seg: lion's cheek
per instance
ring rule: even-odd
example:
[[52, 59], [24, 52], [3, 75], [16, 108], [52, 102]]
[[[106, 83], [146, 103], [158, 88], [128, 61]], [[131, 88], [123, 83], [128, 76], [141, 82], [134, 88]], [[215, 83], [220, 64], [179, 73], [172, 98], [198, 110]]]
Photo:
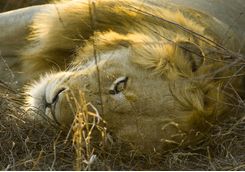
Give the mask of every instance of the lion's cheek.
[[172, 147], [181, 144], [182, 140], [185, 136], [180, 130], [178, 124], [177, 124], [173, 122], [169, 123], [163, 122], [158, 117], [157, 120], [153, 119], [149, 117], [138, 116], [137, 118], [128, 119], [124, 119], [120, 129], [116, 130], [116, 134], [118, 138], [126, 142], [131, 144], [134, 148], [145, 152], [149, 152], [158, 151], [164, 149], [168, 147]]
[[[118, 93], [120, 94], [110, 96], [108, 97], [105, 103], [105, 109], [107, 109], [109, 113], [117, 113], [121, 114], [130, 113], [132, 110], [132, 103], [135, 102], [129, 99], [127, 98], [129, 97], [122, 93]], [[136, 98], [137, 97], [133, 98], [136, 99]]]

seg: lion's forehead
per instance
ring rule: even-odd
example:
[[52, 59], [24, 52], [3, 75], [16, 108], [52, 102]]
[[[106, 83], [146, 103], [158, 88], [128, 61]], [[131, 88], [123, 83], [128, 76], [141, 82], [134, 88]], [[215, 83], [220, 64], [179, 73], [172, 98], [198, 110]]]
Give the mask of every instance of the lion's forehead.
[[[87, 81], [97, 85], [97, 81], [98, 72], [99, 74], [103, 84], [106, 86], [115, 80], [119, 77], [126, 76], [131, 78], [132, 79], [147, 79], [147, 77], [152, 78], [152, 77], [153, 76], [149, 75], [149, 71], [135, 63], [133, 59], [134, 59], [132, 51], [132, 48], [128, 48], [122, 47], [111, 51], [97, 52], [96, 56], [94, 56], [88, 57], [89, 60], [85, 63], [81, 63], [77, 65], [73, 68], [70, 70], [73, 72], [73, 76], [78, 77], [78, 78], [84, 76], [88, 77], [90, 81]], [[76, 57], [79, 58], [81, 57]], [[156, 76], [159, 77], [161, 76]]]
[[[110, 68], [118, 66], [127, 65], [128, 63], [128, 58], [130, 54], [130, 49], [126, 48], [119, 48], [121, 49], [116, 49], [108, 51], [100, 51], [95, 53], [97, 54], [92, 54], [87, 57], [85, 57], [81, 55], [76, 57], [76, 60], [73, 65], [75, 66], [69, 70], [73, 71], [81, 71], [91, 69], [91, 70], [98, 66], [98, 64], [101, 68], [106, 69], [110, 67]], [[86, 62], [80, 60], [83, 59], [87, 59]]]

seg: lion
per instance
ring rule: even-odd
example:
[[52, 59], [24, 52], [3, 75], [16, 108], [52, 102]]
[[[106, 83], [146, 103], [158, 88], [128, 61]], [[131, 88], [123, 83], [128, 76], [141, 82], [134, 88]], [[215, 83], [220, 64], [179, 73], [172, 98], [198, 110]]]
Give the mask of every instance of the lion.
[[[27, 109], [40, 112], [63, 128], [69, 127], [72, 123], [81, 103], [80, 99], [83, 95], [91, 110], [96, 110], [101, 117], [106, 123], [108, 130], [118, 138], [135, 146], [144, 151], [166, 150], [171, 145], [183, 146], [191, 144], [204, 137], [206, 133], [213, 124], [232, 114], [235, 107], [239, 108], [237, 99], [242, 99], [244, 92], [243, 77], [244, 71], [242, 66], [244, 51], [242, 32], [245, 28], [245, 22], [239, 18], [240, 12], [245, 10], [244, 4], [240, 0], [216, 2], [211, 1], [213, 7], [209, 7], [209, 1], [200, 0], [195, 3], [188, 1], [149, 0], [145, 1], [135, 0], [116, 1], [112, 0], [101, 0], [93, 1], [78, 0], [60, 2], [53, 4], [27, 8], [8, 15], [16, 16], [21, 13], [23, 22], [18, 25], [28, 40], [18, 36], [19, 43], [11, 40], [7, 46], [1, 43], [0, 47], [8, 48], [8, 51], [3, 51], [3, 56], [11, 53], [17, 56], [21, 64], [16, 68], [22, 72], [19, 80], [25, 84], [24, 89], [26, 97]], [[42, 116], [32, 113], [32, 117], [36, 120], [44, 120]], [[12, 37], [8, 34], [0, 37], [2, 39]], [[11, 50], [11, 44], [18, 48]], [[238, 18], [236, 22], [232, 22], [234, 18]], [[231, 14], [226, 14], [227, 9]]]

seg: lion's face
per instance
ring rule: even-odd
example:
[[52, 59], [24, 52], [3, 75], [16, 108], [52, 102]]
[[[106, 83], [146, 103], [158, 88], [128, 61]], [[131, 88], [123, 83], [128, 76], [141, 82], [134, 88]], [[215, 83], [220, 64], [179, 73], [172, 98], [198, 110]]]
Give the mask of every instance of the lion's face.
[[[97, 66], [93, 57], [85, 63], [79, 64], [67, 71], [48, 75], [29, 88], [29, 96], [28, 100], [29, 106], [33, 109], [37, 109], [42, 112], [47, 116], [63, 126], [70, 126], [78, 109], [82, 107], [80, 100], [81, 95], [84, 95], [87, 103], [89, 103], [98, 110], [100, 115], [108, 123], [108, 128], [120, 138], [126, 141], [134, 143], [140, 147], [150, 149], [160, 148], [166, 142], [177, 143], [181, 143], [187, 132], [191, 131], [197, 117], [197, 115], [208, 114], [212, 111], [213, 102], [206, 98], [207, 95], [222, 98], [200, 85], [200, 80], [196, 86], [193, 80], [196, 72], [202, 63], [201, 56], [193, 57], [187, 52], [180, 53], [177, 47], [172, 53], [169, 48], [170, 44], [157, 44], [159, 45], [120, 46], [115, 49], [110, 49], [99, 53]], [[156, 69], [162, 67], [161, 74], [156, 70], [152, 72], [153, 63]], [[182, 44], [190, 48], [190, 45], [185, 42]], [[159, 55], [163, 57], [158, 62]], [[191, 47], [194, 52], [196, 47]], [[206, 87], [212, 87], [206, 83]], [[148, 52], [151, 56], [146, 56]], [[150, 67], [143, 67], [148, 65]]]
[[[146, 70], [131, 62], [131, 50], [127, 48], [123, 48], [119, 50], [107, 52], [100, 56], [100, 60], [98, 64], [100, 79], [101, 94], [99, 90], [98, 72], [94, 60], [90, 61], [79, 68], [69, 72], [64, 72], [53, 74], [43, 78], [30, 89], [30, 96], [28, 101], [31, 107], [34, 107], [43, 112], [52, 119], [63, 125], [68, 125], [72, 123], [76, 105], [71, 99], [75, 98], [78, 101], [82, 92], [85, 96], [87, 101], [97, 108], [105, 121], [109, 124], [109, 128], [116, 132], [118, 136], [124, 139], [132, 140], [132, 138], [139, 137], [137, 140], [141, 139], [146, 141], [147, 140], [159, 139], [155, 135], [159, 136], [158, 132], [170, 120], [170, 116], [174, 114], [175, 108], [172, 96], [168, 87], [168, 82], [158, 75], [151, 74]], [[159, 123], [156, 126], [156, 120]], [[103, 107], [103, 115], [102, 112], [102, 105]]]

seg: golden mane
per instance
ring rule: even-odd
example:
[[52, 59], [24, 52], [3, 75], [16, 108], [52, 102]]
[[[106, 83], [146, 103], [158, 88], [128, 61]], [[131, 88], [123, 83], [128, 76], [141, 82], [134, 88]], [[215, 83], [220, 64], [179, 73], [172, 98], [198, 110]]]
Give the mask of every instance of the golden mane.
[[[139, 9], [137, 8], [138, 2], [133, 0], [112, 2], [112, 1], [107, 0], [105, 1], [98, 1], [96, 4], [96, 17], [100, 19], [96, 24], [96, 28], [92, 27], [90, 19], [89, 4], [83, 1], [77, 1], [58, 3], [51, 9], [48, 12], [42, 13], [36, 16], [30, 28], [31, 32], [30, 36], [28, 38], [31, 43], [28, 47], [21, 52], [24, 63], [23, 68], [26, 74], [32, 71], [39, 72], [43, 72], [57, 66], [63, 70], [72, 60], [72, 55], [78, 46], [83, 47], [86, 40], [87, 40], [93, 36], [94, 32], [107, 32], [111, 30], [119, 34], [126, 35], [136, 31], [139, 33], [146, 34], [150, 37], [156, 39], [151, 41], [159, 41], [158, 38], [161, 37], [174, 42], [177, 40], [188, 40], [188, 41], [201, 43], [193, 33], [198, 33], [208, 38], [210, 35], [206, 35], [204, 27], [190, 19], [177, 9], [162, 8], [143, 3], [141, 5]], [[186, 29], [184, 30], [178, 27], [178, 25]], [[189, 34], [186, 30], [194, 32]], [[56, 57], [60, 57], [65, 58], [62, 60]], [[147, 11], [147, 13], [143, 13], [143, 11]], [[85, 15], [81, 18], [81, 14]], [[150, 29], [154, 27], [154, 31]], [[112, 18], [108, 16], [115, 16]]]

